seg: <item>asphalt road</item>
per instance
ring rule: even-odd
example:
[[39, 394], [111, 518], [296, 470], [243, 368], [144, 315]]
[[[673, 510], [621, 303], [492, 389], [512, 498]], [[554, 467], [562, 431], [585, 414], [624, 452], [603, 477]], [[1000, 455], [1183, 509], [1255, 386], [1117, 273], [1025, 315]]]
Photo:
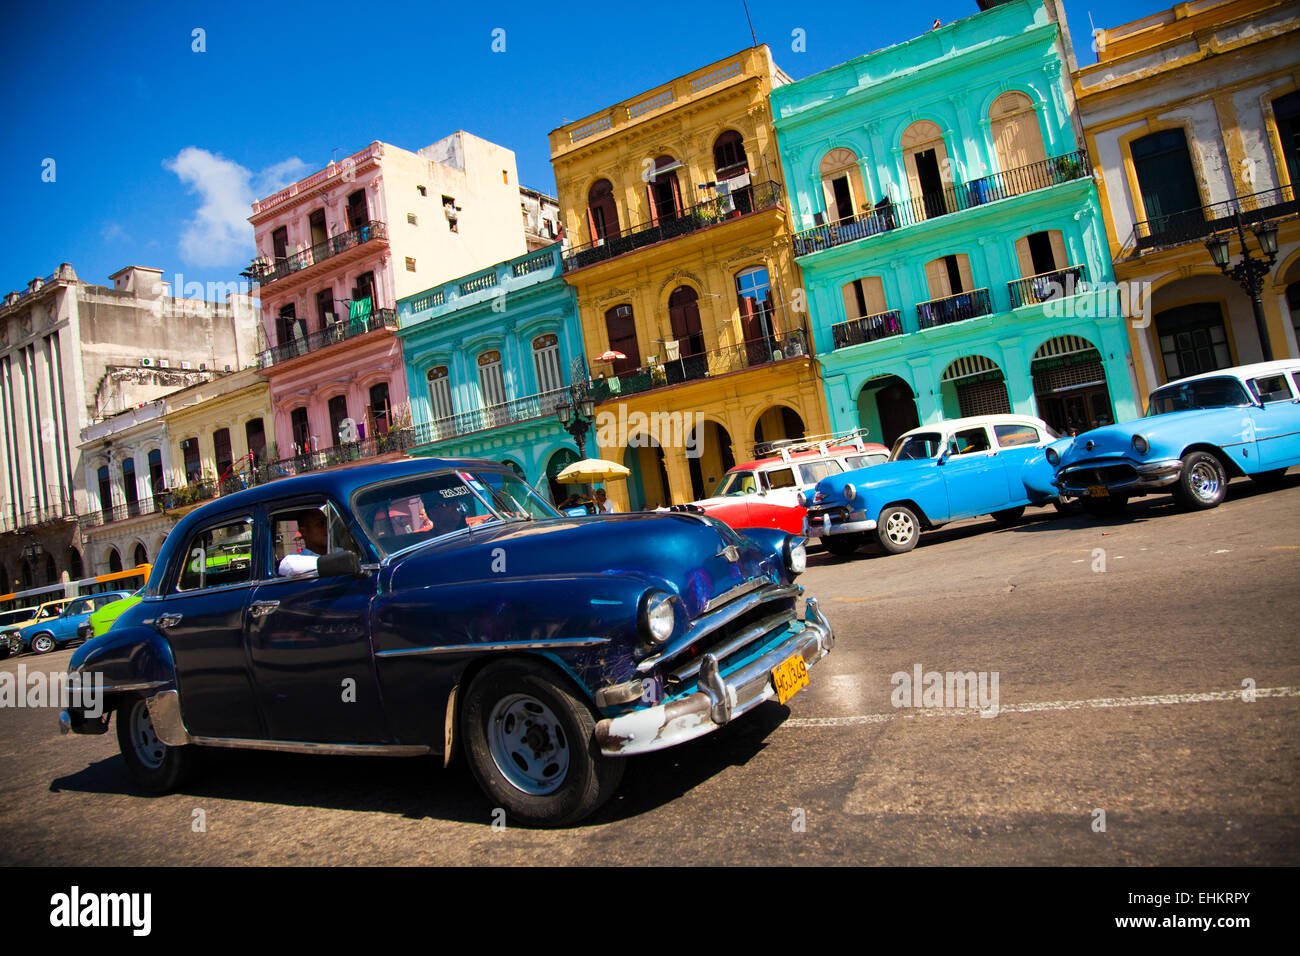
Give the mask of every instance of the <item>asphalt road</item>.
[[[623, 864], [1287, 864], [1300, 864], [1300, 666], [1296, 622], [1300, 614], [1300, 474], [1265, 493], [1243, 480], [1231, 484], [1228, 502], [1210, 513], [1179, 514], [1166, 496], [1135, 501], [1124, 518], [1102, 522], [1039, 510], [1011, 529], [981, 518], [931, 533], [912, 554], [890, 557], [870, 548], [847, 560], [815, 553], [802, 583], [821, 601], [837, 633], [837, 646], [785, 708], [771, 702], [730, 727], [681, 748], [631, 760], [618, 797], [586, 825], [560, 832], [493, 826], [491, 808], [460, 761], [445, 771], [436, 759], [352, 758], [213, 751], [202, 776], [180, 793], [150, 798], [134, 791], [112, 736], [59, 736], [53, 709], [0, 708], [0, 864]], [[893, 707], [891, 675], [924, 671], [998, 673], [997, 716], [962, 707]], [[66, 669], [67, 650], [0, 662], [0, 668]]]

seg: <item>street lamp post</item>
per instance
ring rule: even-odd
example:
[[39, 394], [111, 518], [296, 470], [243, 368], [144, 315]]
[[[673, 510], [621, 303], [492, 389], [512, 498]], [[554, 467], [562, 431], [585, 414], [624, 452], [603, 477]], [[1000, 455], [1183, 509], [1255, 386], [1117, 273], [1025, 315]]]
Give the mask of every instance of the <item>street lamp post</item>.
[[592, 426], [595, 402], [585, 391], [573, 386], [569, 386], [570, 401], [561, 401], [555, 407], [556, 416], [561, 426], [576, 441], [580, 459], [585, 458], [585, 438]]
[[1264, 261], [1251, 255], [1247, 246], [1245, 229], [1238, 208], [1235, 212], [1236, 227], [1241, 249], [1241, 261], [1229, 267], [1230, 247], [1230, 235], [1214, 235], [1204, 243], [1214, 262], [1224, 275], [1236, 281], [1251, 299], [1264, 362], [1271, 361], [1273, 356], [1268, 334], [1261, 295], [1264, 287], [1264, 280], [1277, 257], [1277, 224], [1268, 222], [1259, 223], [1251, 228], [1258, 241]]

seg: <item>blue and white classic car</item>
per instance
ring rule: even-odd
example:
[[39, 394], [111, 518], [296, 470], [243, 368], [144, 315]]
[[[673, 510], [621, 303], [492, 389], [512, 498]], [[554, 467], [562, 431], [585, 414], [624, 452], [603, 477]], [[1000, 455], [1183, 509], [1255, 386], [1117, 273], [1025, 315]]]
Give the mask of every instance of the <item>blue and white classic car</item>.
[[[810, 596], [800, 617], [798, 576], [806, 565], [802, 538], [769, 528], [739, 534], [714, 519], [686, 513], [562, 517], [507, 468], [488, 461], [418, 459], [287, 478], [218, 499], [184, 517], [169, 534], [139, 602], [72, 656], [70, 671], [103, 676], [104, 714], [71, 707], [59, 716], [64, 732], [104, 733], [114, 712], [122, 757], [140, 787], [159, 792], [178, 787], [203, 747], [239, 747], [317, 753], [451, 756], [459, 745], [488, 799], [522, 823], [553, 826], [575, 823], [609, 799], [622, 777], [625, 756], [663, 749], [709, 733], [768, 700], [785, 701], [808, 682], [808, 669], [829, 652], [834, 635]], [[292, 550], [300, 532], [305, 550]]]
[[1018, 415], [987, 415], [938, 422], [913, 429], [896, 439], [889, 461], [871, 467], [830, 476], [818, 483], [814, 493], [804, 492], [802, 503], [807, 509], [806, 534], [821, 541], [833, 554], [850, 554], [873, 535], [887, 553], [896, 554], [914, 549], [921, 532], [954, 520], [988, 514], [1004, 525], [1018, 521], [1026, 506], [1050, 504], [1056, 497], [1052, 468], [1045, 459], [1045, 446], [1059, 438], [1042, 419]]
[[1081, 433], [1059, 456], [1056, 483], [1062, 497], [1079, 498], [1089, 512], [1100, 515], [1120, 513], [1131, 497], [1170, 491], [1180, 506], [1192, 510], [1214, 508], [1225, 498], [1228, 482], [1233, 477], [1247, 476], [1264, 485], [1278, 482], [1288, 467], [1300, 464], [1300, 360], [1289, 359], [1220, 370], [1176, 380], [1152, 392], [1146, 417]]

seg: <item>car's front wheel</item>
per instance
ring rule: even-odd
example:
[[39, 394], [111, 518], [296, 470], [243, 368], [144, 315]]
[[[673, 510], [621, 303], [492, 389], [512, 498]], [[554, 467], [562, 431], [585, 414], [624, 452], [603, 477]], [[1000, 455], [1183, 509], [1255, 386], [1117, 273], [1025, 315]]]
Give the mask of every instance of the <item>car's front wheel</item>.
[[45, 654], [55, 650], [55, 642], [53, 636], [48, 633], [40, 633], [32, 637], [31, 642], [31, 650], [36, 654]]
[[830, 535], [820, 539], [827, 551], [836, 556], [847, 556], [852, 554], [866, 541], [866, 535], [859, 533], [851, 533], [838, 535]]
[[117, 734], [120, 749], [132, 777], [141, 788], [151, 793], [164, 793], [175, 789], [192, 771], [197, 760], [195, 748], [191, 746], [169, 746], [158, 738], [144, 697], [133, 697], [119, 705], [116, 712]]
[[475, 778], [492, 801], [516, 821], [532, 826], [559, 827], [574, 824], [598, 810], [615, 792], [624, 772], [624, 760], [602, 756], [594, 737], [596, 714], [565, 685], [561, 676], [543, 665], [519, 661], [505, 661], [490, 665], [475, 677], [468, 691], [461, 716], [462, 730], [468, 761]]
[[876, 529], [877, 538], [882, 548], [890, 554], [900, 554], [912, 550], [917, 544], [921, 528], [919, 520], [913, 511], [904, 506], [896, 505], [887, 507], [881, 512]]
[[1173, 496], [1181, 507], [1191, 510], [1204, 510], [1214, 508], [1226, 498], [1228, 478], [1223, 465], [1215, 455], [1202, 451], [1195, 451], [1185, 456], [1179, 477], [1173, 488]]

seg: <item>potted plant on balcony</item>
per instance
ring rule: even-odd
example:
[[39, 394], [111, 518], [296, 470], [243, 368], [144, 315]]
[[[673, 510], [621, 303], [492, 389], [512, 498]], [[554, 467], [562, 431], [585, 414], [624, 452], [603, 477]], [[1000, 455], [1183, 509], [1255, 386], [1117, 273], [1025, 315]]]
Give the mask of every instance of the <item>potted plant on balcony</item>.
[[1080, 178], [1084, 173], [1084, 165], [1078, 156], [1071, 155], [1058, 157], [1053, 162], [1062, 181], [1067, 181]]

